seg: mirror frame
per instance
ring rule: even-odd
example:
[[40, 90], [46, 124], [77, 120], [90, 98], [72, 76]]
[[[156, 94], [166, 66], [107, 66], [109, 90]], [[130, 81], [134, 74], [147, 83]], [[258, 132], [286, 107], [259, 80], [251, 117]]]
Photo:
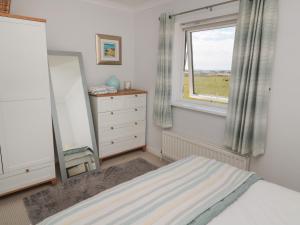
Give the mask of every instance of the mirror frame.
[[[60, 51], [48, 50], [48, 55], [61, 56], [73, 56], [78, 57], [83, 87], [88, 118], [92, 142], [92, 146], [95, 158], [96, 170], [100, 170], [100, 162], [97, 144], [96, 141], [95, 133], [92, 114], [91, 110], [90, 99], [89, 99], [87, 83], [85, 74], [84, 69], [82, 53], [78, 52]], [[59, 127], [58, 118], [55, 101], [51, 76], [50, 65], [48, 61], [50, 88], [52, 119], [56, 148], [58, 158], [59, 162], [61, 177], [63, 181], [67, 180], [68, 178], [65, 165], [63, 151], [63, 147]]]

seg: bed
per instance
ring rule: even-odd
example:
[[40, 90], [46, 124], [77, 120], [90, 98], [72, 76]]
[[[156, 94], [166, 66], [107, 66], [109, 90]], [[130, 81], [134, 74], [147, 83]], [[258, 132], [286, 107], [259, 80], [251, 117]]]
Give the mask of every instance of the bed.
[[196, 156], [192, 156], [168, 165], [110, 189], [44, 220], [40, 225], [108, 225], [146, 225], [150, 224], [161, 225], [169, 224], [176, 225], [208, 225], [275, 225], [279, 224], [292, 225], [300, 224], [300, 193], [292, 191], [265, 181], [252, 172], [244, 171], [218, 161]]

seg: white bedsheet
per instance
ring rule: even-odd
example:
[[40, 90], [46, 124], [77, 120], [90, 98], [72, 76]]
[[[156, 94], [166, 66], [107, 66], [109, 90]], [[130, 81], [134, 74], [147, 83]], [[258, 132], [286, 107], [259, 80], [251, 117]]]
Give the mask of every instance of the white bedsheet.
[[218, 216], [211, 221], [208, 225], [300, 225], [300, 193], [288, 189], [265, 181], [260, 181], [255, 184], [235, 202], [225, 210]]

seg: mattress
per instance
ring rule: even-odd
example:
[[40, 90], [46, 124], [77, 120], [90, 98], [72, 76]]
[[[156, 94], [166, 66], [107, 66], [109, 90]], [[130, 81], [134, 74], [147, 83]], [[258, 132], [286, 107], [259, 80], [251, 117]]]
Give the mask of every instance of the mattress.
[[275, 184], [262, 180], [257, 182], [253, 185], [237, 200], [209, 223], [209, 225], [300, 225], [300, 193], [296, 192]]

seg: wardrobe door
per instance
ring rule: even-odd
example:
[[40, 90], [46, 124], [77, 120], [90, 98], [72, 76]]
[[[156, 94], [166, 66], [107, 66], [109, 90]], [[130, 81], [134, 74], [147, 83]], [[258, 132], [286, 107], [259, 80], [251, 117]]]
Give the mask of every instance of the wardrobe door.
[[2, 118], [1, 127], [3, 135], [1, 139], [3, 165], [4, 173], [8, 173], [31, 166], [38, 165], [42, 165], [50, 162], [54, 162], [52, 127], [50, 108], [50, 104], [49, 100], [41, 99], [36, 100], [14, 101], [4, 102], [0, 103], [0, 117]]
[[0, 175], [4, 174], [3, 173], [3, 169], [2, 160], [1, 147], [0, 145]]
[[0, 17], [0, 52], [1, 50], [0, 59], [0, 100], [33, 99], [47, 97], [49, 97], [49, 85], [48, 70], [46, 41], [45, 24], [37, 22], [21, 20], [12, 18]]
[[0, 101], [0, 175], [2, 175], [4, 173], [3, 168], [3, 160], [2, 153], [4, 150], [4, 140], [3, 125], [2, 113], [1, 108], [2, 110], [2, 105]]

